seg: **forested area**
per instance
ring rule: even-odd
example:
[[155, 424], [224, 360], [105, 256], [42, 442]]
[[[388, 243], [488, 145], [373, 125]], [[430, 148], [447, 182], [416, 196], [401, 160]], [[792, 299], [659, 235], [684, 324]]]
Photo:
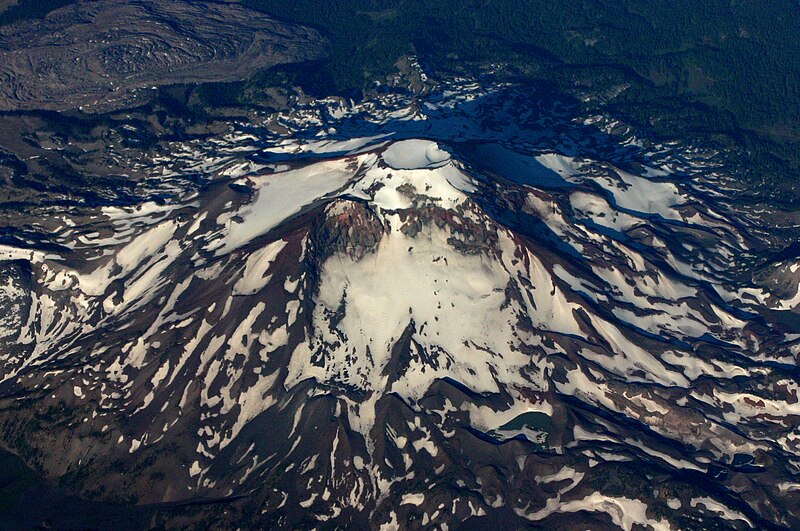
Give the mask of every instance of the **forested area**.
[[325, 73], [339, 92], [348, 92], [366, 88], [374, 79], [392, 72], [398, 55], [416, 52], [430, 69], [456, 71], [499, 63], [515, 78], [551, 82], [564, 91], [579, 85], [600, 94], [623, 85], [624, 92], [614, 91], [612, 107], [634, 123], [659, 135], [696, 134], [719, 139], [751, 158], [753, 182], [777, 187], [785, 199], [795, 198], [795, 176], [800, 168], [800, 23], [800, 5], [797, 1], [717, 0], [623, 0], [566, 0], [559, 2], [544, 0], [428, 0], [423, 2], [406, 0], [303, 0], [292, 2], [277, 0], [243, 0], [244, 4], [282, 18], [309, 24], [324, 30], [334, 42]]
[[[320, 29], [332, 40], [328, 60], [303, 72], [294, 71], [290, 77], [329, 92], [356, 95], [393, 71], [398, 57], [414, 52], [431, 72], [471, 72], [500, 63], [500, 74], [516, 80], [552, 83], [557, 90], [593, 92], [599, 101], [633, 123], [657, 135], [700, 135], [719, 140], [750, 158], [754, 183], [775, 185], [787, 198], [799, 194], [793, 190], [800, 167], [800, 30], [800, 3], [796, 0], [600, 0], [322, 0], [241, 0], [242, 4], [283, 19], [304, 23]], [[72, 0], [23, 0], [0, 14], [0, 24], [43, 14]], [[237, 99], [230, 87], [225, 87], [226, 99]]]
[[[9, 24], [16, 21], [34, 18], [40, 18], [45, 16], [51, 11], [69, 4], [74, 3], [75, 0], [22, 0], [17, 3], [13, 3], [5, 9], [0, 9], [0, 25]], [[3, 8], [2, 3], [0, 3], [0, 8]]]
[[546, 0], [428, 0], [423, 2], [392, 0], [342, 0], [335, 2], [312, 0], [285, 2], [281, 0], [243, 0], [244, 5], [327, 30], [334, 40], [330, 67], [341, 90], [369, 82], [372, 75], [389, 72], [398, 55], [413, 49], [435, 60], [456, 63], [465, 61], [512, 62], [536, 76], [536, 67], [545, 64], [592, 66], [624, 65], [666, 93], [688, 92], [711, 104], [731, 110], [744, 125], [780, 135], [797, 135], [800, 89], [797, 75], [800, 65], [800, 5], [795, 1], [678, 0], [667, 2], [652, 0], [607, 1], [566, 0], [558, 3]]

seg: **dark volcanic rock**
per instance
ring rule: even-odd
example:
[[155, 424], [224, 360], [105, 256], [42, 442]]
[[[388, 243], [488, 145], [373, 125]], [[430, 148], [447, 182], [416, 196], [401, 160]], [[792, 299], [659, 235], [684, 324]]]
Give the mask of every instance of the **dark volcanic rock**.
[[[0, 128], [12, 154], [0, 161], [11, 175], [33, 179], [46, 168], [36, 157], [62, 147], [77, 176], [90, 175], [79, 151], [92, 150], [92, 168], [114, 156], [119, 174], [139, 176], [142, 189], [173, 189], [174, 198], [89, 203], [71, 208], [27, 200], [21, 214], [0, 210], [0, 300], [0, 448], [12, 451], [30, 468], [90, 503], [56, 492], [28, 497], [64, 509], [21, 516], [2, 508], [19, 497], [3, 481], [31, 474], [0, 472], [0, 528], [28, 527], [50, 517], [54, 528], [107, 528], [105, 515], [155, 528], [270, 529], [520, 529], [800, 529], [798, 376], [800, 295], [789, 288], [800, 269], [796, 255], [781, 251], [751, 277], [734, 266], [738, 258], [771, 251], [754, 221], [761, 205], [732, 205], [707, 176], [724, 170], [705, 149], [607, 136], [603, 127], [522, 92], [453, 82], [421, 104], [415, 94], [399, 102], [392, 95], [346, 107], [335, 98], [295, 103], [295, 110], [232, 126], [207, 138], [172, 139], [138, 158], [117, 138], [160, 136], [167, 126], [146, 120], [141, 108], [116, 119], [94, 115], [94, 129], [39, 127], [45, 117], [7, 117], [37, 133], [28, 144]], [[85, 178], [86, 187], [103, 199], [108, 182]], [[71, 516], [100, 502], [108, 509], [75, 521]], [[503, 143], [503, 149], [480, 149], [467, 143]]]
[[280, 64], [299, 62], [318, 58], [322, 55], [324, 39], [314, 30], [275, 21], [264, 15], [232, 4], [167, 0], [156, 2], [145, 0], [123, 2], [103, 0], [78, 3], [53, 12], [45, 20], [17, 23], [0, 29], [0, 110], [65, 110], [80, 107], [87, 112], [104, 112], [129, 106], [145, 99], [154, 86], [191, 82], [222, 82], [243, 79], [258, 70]]

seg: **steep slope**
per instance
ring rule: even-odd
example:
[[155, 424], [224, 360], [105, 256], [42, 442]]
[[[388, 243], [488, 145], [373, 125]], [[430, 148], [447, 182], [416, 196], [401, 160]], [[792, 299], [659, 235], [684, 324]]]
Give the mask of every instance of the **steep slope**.
[[[270, 136], [270, 126], [199, 145], [174, 146], [174, 159], [153, 164], [165, 178], [203, 168], [208, 184], [172, 203], [91, 209], [44, 218], [35, 229], [53, 234], [51, 248], [0, 247], [3, 314], [0, 333], [1, 442], [39, 470], [63, 479], [85, 497], [153, 504], [218, 500], [199, 509], [205, 521], [223, 525], [406, 527], [494, 524], [606, 528], [789, 527], [800, 525], [797, 472], [797, 331], [791, 324], [796, 295], [787, 287], [768, 292], [769, 282], [743, 281], [730, 262], [763, 252], [766, 245], [747, 212], [727, 203], [722, 171], [708, 154], [606, 133], [615, 125], [600, 117], [553, 122], [562, 110], [520, 106], [506, 94], [495, 99], [475, 85], [457, 85], [411, 105], [388, 99], [349, 108], [330, 100], [279, 118], [295, 134]], [[786, 265], [764, 265], [778, 276]]]

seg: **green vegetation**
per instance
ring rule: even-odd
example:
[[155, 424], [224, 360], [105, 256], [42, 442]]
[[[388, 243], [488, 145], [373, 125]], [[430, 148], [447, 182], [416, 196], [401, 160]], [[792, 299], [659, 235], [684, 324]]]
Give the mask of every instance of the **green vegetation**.
[[21, 494], [35, 482], [35, 476], [24, 465], [22, 461], [11, 454], [9, 454], [0, 449], [0, 523], [3, 516], [15, 508], [13, 507], [20, 502]]
[[[199, 101], [232, 106], [245, 103], [269, 107], [276, 99], [264, 95], [258, 87], [273, 86], [280, 78], [299, 84], [313, 94], [340, 94], [354, 96], [396, 70], [397, 59], [410, 53], [418, 55], [428, 71], [435, 73], [471, 73], [491, 65], [506, 79], [548, 83], [561, 92], [576, 91], [597, 96], [592, 105], [605, 107], [651, 136], [707, 140], [731, 153], [738, 153], [755, 195], [768, 189], [772, 197], [793, 202], [800, 201], [796, 175], [800, 174], [800, 38], [800, 20], [797, 0], [562, 0], [312, 0], [239, 0], [243, 5], [289, 21], [303, 23], [320, 29], [331, 39], [329, 58], [321, 63], [284, 69], [280, 76], [262, 74], [246, 83], [207, 88]], [[42, 16], [75, 0], [23, 0], [0, 13], [0, 24]]]
[[745, 153], [753, 182], [783, 188], [787, 200], [798, 194], [785, 178], [800, 171], [800, 55], [798, 4], [793, 0], [676, 0], [668, 3], [656, 0], [513, 0], [339, 0], [332, 2], [325, 0], [242, 0], [243, 4], [281, 18], [314, 26], [324, 31], [332, 41], [330, 58], [323, 67], [335, 90], [346, 94], [365, 89], [374, 80], [394, 71], [397, 58], [409, 52], [417, 53], [430, 71], [453, 72], [501, 63], [507, 75], [517, 80], [545, 81], [562, 90], [580, 89], [613, 101], [614, 112], [654, 135], [687, 137], [696, 135], [722, 142], [721, 146]]
[[790, 13], [798, 11], [796, 1], [676, 0], [670, 3], [651, 0], [569, 0], [554, 2], [547, 0], [429, 0], [423, 3], [411, 0], [299, 0], [291, 3], [280, 0], [241, 0], [244, 5], [287, 19], [319, 27], [332, 36], [333, 44], [329, 67], [340, 89], [351, 89], [391, 70], [399, 55], [414, 50], [441, 66], [456, 66], [465, 62], [510, 62], [533, 78], [544, 67], [621, 68], [631, 80], [647, 83], [660, 95], [688, 94], [699, 101], [731, 111], [743, 125], [778, 136], [797, 137], [800, 133], [800, 83], [797, 76], [800, 69], [800, 21]]
[[6, 25], [21, 20], [25, 20], [44, 17], [51, 11], [75, 2], [75, 0], [20, 0], [18, 3], [10, 6], [4, 10], [0, 10], [0, 25]]

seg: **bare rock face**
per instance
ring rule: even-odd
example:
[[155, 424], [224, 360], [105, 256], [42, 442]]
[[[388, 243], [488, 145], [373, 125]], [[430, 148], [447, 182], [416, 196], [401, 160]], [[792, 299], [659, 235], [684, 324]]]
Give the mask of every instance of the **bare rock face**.
[[[467, 80], [444, 85], [421, 106], [416, 94], [398, 103], [392, 95], [347, 107], [333, 99], [295, 103], [296, 109], [201, 140], [176, 141], [137, 160], [148, 181], [178, 189], [174, 200], [64, 207], [44, 204], [0, 233], [0, 499], [9, 499], [2, 449], [13, 451], [29, 468], [97, 504], [147, 516], [143, 525], [63, 520], [59, 514], [96, 513], [63, 502], [51, 528], [171, 528], [542, 529], [800, 529], [800, 408], [797, 364], [800, 354], [795, 257], [771, 260], [759, 278], [747, 279], [730, 262], [766, 250], [750, 221], [761, 205], [733, 207], [705, 176], [722, 170], [706, 150], [605, 134], [615, 122], [599, 127], [513, 87], [492, 93]], [[0, 528], [32, 528], [44, 519], [6, 526], [0, 510]], [[202, 187], [185, 185], [196, 172], [206, 176]]]
[[243, 79], [258, 70], [280, 64], [299, 62], [319, 58], [323, 51], [324, 39], [314, 30], [273, 20], [265, 15], [234, 4], [178, 1], [123, 1], [100, 0], [81, 2], [53, 12], [44, 20], [31, 22], [27, 21], [0, 28], [0, 110], [65, 110], [79, 108], [88, 112], [105, 112], [129, 106], [145, 99], [154, 86], [191, 82], [222, 82]]

